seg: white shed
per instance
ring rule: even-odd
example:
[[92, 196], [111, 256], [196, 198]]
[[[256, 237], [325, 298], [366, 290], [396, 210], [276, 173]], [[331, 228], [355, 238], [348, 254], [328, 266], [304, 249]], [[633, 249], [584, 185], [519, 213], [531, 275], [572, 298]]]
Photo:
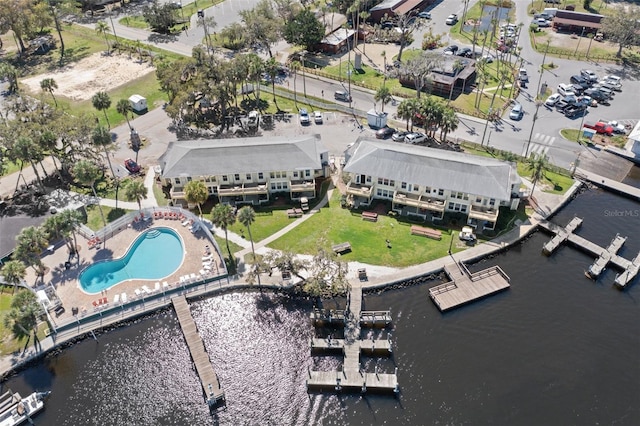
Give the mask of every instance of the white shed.
[[384, 128], [387, 124], [387, 112], [378, 112], [374, 109], [370, 109], [367, 114], [368, 124], [371, 128], [376, 129]]
[[147, 106], [147, 102], [146, 98], [140, 95], [134, 94], [129, 99], [130, 104], [134, 112], [139, 113], [146, 111], [148, 107]]

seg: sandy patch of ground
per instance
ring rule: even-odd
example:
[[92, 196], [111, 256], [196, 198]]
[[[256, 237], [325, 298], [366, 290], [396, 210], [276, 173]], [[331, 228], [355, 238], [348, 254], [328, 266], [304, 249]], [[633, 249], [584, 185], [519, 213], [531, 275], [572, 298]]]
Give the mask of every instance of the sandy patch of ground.
[[90, 56], [62, 69], [22, 80], [20, 84], [27, 86], [29, 90], [35, 93], [41, 91], [39, 82], [46, 78], [53, 78], [58, 86], [54, 93], [77, 101], [89, 100], [97, 91], [107, 91], [154, 71], [153, 67], [148, 63], [141, 63], [135, 59], [131, 59], [126, 55], [117, 55], [105, 56], [101, 53], [96, 53]]

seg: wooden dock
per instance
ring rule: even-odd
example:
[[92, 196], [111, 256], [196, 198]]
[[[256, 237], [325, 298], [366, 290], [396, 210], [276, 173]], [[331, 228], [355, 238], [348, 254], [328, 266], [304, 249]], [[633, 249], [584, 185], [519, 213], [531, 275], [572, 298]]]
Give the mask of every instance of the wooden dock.
[[175, 310], [188, 347], [202, 385], [205, 398], [210, 407], [216, 406], [219, 402], [224, 401], [225, 395], [220, 386], [218, 379], [197, 329], [185, 297], [186, 296], [182, 295], [171, 299]]
[[625, 288], [628, 283], [635, 278], [639, 271], [640, 267], [640, 252], [634, 259], [633, 259], [631, 263], [622, 274], [617, 275], [614, 284], [620, 288]]
[[[566, 233], [567, 228], [563, 228], [550, 222], [544, 221], [540, 221], [542, 228], [553, 233], [561, 232], [565, 237], [561, 240], [572, 244], [576, 247], [597, 258], [586, 273], [588, 276], [597, 277], [608, 263], [624, 271], [616, 277], [615, 283], [618, 287], [623, 288], [635, 278], [639, 274], [640, 260], [640, 254], [632, 261], [629, 260], [616, 254], [626, 240], [618, 235], [614, 238], [608, 247], [604, 248], [572, 232]], [[557, 238], [558, 234], [552, 238], [552, 241]], [[546, 252], [546, 244], [542, 252]]]
[[360, 325], [366, 327], [386, 327], [391, 324], [392, 320], [390, 311], [362, 311], [360, 314]]
[[[344, 356], [342, 369], [335, 371], [316, 371], [309, 369], [307, 380], [307, 390], [357, 391], [364, 393], [369, 391], [390, 392], [399, 393], [399, 387], [397, 379], [397, 370], [392, 374], [380, 373], [376, 366], [373, 374], [361, 371], [360, 358], [362, 353], [373, 355], [391, 355], [392, 348], [390, 339], [384, 340], [364, 340], [359, 338], [362, 319], [372, 319], [369, 323], [374, 324], [387, 319], [382, 311], [368, 311], [362, 312], [362, 289], [360, 285], [353, 285], [350, 290], [348, 298], [348, 305], [349, 313], [345, 329], [345, 339], [321, 338], [313, 338], [310, 345], [312, 352], [326, 351], [341, 352]], [[389, 311], [384, 311], [386, 315], [390, 315]]]
[[596, 185], [628, 197], [636, 200], [640, 200], [640, 189], [593, 173], [587, 171], [579, 168], [575, 173], [575, 177], [588, 181]]
[[326, 325], [343, 326], [346, 324], [347, 316], [347, 311], [343, 310], [334, 310], [314, 308], [313, 312], [310, 315], [311, 320], [314, 325]]
[[510, 288], [510, 279], [498, 265], [473, 274], [470, 273], [462, 263], [444, 265], [444, 269], [450, 280], [450, 281], [429, 289], [429, 295], [439, 309], [443, 312], [502, 291]]
[[574, 217], [567, 226], [563, 228], [557, 225], [547, 221], [541, 221], [539, 225], [556, 235], [547, 243], [543, 247], [543, 254], [551, 255], [559, 246], [561, 244], [567, 240], [583, 222], [582, 218]]
[[612, 257], [617, 254], [626, 240], [626, 237], [622, 237], [618, 233], [606, 249], [604, 249], [589, 268], [586, 274], [591, 278], [596, 279], [602, 272], [610, 261]]

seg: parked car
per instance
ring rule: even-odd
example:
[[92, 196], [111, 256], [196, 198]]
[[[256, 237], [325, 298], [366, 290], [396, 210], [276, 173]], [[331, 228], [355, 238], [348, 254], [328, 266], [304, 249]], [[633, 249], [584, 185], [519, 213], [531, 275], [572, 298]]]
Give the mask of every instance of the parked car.
[[598, 84], [594, 84], [592, 87], [602, 93], [610, 99], [613, 99], [613, 97], [615, 94], [613, 91], [605, 87]]
[[564, 113], [564, 110], [571, 106], [575, 105], [577, 99], [575, 95], [571, 95], [573, 96], [568, 96], [563, 98], [556, 103], [555, 106], [556, 110]]
[[431, 19], [431, 15], [430, 12], [423, 11], [417, 14], [419, 15], [416, 15], [420, 18], [427, 19]]
[[473, 52], [471, 48], [461, 48], [456, 54], [457, 56], [471, 58], [473, 57]]
[[447, 18], [445, 22], [446, 25], [454, 25], [458, 22], [458, 18], [456, 14], [450, 14]]
[[376, 135], [375, 133], [377, 139], [386, 139], [390, 137], [395, 133], [395, 129], [387, 126], [383, 127], [376, 131]]
[[594, 82], [598, 80], [598, 76], [596, 75], [594, 71], [586, 69], [582, 69], [580, 72], [581, 76], [582, 76], [586, 79], [592, 82]]
[[520, 120], [522, 117], [523, 113], [523, 109], [521, 104], [516, 104], [511, 110], [509, 116], [510, 119], [515, 120]]
[[468, 226], [464, 226], [459, 234], [459, 239], [463, 241], [475, 241], [476, 237], [474, 233], [473, 232], [473, 228]]
[[521, 82], [528, 82], [529, 80], [529, 78], [526, 69], [522, 68], [518, 70], [520, 71], [519, 72], [518, 77]]
[[124, 165], [127, 170], [131, 173], [133, 174], [138, 173], [140, 172], [141, 168], [133, 159], [128, 158], [124, 161]]
[[622, 91], [621, 86], [617, 85], [613, 82], [609, 80], [603, 80], [594, 84], [594, 86], [599, 87], [605, 88], [612, 91], [618, 91], [618, 92]]
[[487, 63], [492, 63], [494, 60], [495, 59], [493, 55], [489, 53], [487, 53], [483, 55], [481, 59]]
[[558, 93], [555, 93], [551, 95], [545, 100], [545, 105], [552, 107], [553, 106], [560, 100], [561, 100], [562, 96]]
[[585, 89], [591, 86], [591, 80], [589, 80], [581, 75], [574, 75], [570, 77], [570, 82], [575, 85], [576, 84], [580, 86], [584, 89]]
[[621, 78], [617, 76], [613, 75], [607, 75], [602, 79], [617, 88], [621, 89], [622, 87]]
[[534, 19], [533, 23], [542, 28], [543, 27], [548, 27], [550, 26], [550, 22], [544, 18], [543, 17], [539, 17], [535, 19]]
[[604, 134], [609, 136], [613, 135], [614, 129], [612, 126], [605, 122], [601, 121], [598, 122], [594, 124], [587, 123], [583, 124], [583, 127], [588, 128], [594, 130], [599, 134]]
[[299, 113], [300, 119], [300, 124], [303, 125], [309, 125], [310, 123], [310, 117], [307, 110], [303, 108], [304, 109], [300, 109]]
[[587, 107], [583, 105], [576, 104], [566, 107], [563, 112], [566, 117], [571, 118], [577, 117], [584, 114], [587, 109]]
[[609, 103], [609, 97], [598, 89], [596, 88], [591, 88], [593, 89], [589, 89], [585, 90], [584, 95], [588, 96], [595, 100], [600, 104], [608, 105]]
[[572, 84], [573, 89], [572, 89], [575, 95], [581, 95], [586, 89], [586, 88], [579, 84]]
[[317, 111], [316, 111], [312, 114], [314, 114], [314, 122], [317, 124], [322, 124], [323, 122], [323, 116], [321, 112]]
[[571, 93], [575, 95], [574, 89], [572, 85], [562, 83], [558, 85], [557, 92], [563, 96], [566, 96]]
[[426, 141], [426, 135], [422, 133], [411, 133], [405, 136], [405, 143], [415, 144], [420, 143]]
[[587, 107], [597, 107], [597, 102], [589, 96], [588, 96], [582, 95], [584, 96], [579, 96], [577, 99], [576, 105], [583, 105]]
[[460, 48], [456, 45], [449, 45], [451, 46], [447, 46], [443, 51], [444, 54], [454, 55], [459, 49]]
[[613, 128], [614, 133], [622, 134], [626, 134], [628, 132], [627, 131], [626, 127], [622, 124], [614, 120], [615, 121], [609, 121], [607, 124]]
[[410, 132], [404, 131], [396, 131], [392, 136], [392, 140], [398, 142], [403, 142], [405, 138], [409, 133]]

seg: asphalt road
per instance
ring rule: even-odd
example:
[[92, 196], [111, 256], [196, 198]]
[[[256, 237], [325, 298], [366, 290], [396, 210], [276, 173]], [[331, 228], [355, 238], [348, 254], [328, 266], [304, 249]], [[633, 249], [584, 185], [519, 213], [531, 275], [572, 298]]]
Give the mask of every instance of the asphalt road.
[[[569, 82], [569, 77], [583, 68], [593, 69], [598, 75], [615, 74], [623, 77], [624, 91], [616, 95], [610, 106], [601, 106], [591, 109], [584, 118], [585, 122], [603, 119], [633, 123], [640, 115], [640, 104], [634, 100], [635, 93], [640, 93], [639, 70], [610, 64], [587, 63], [547, 57], [546, 63], [552, 62], [558, 66], [553, 70], [544, 72], [541, 79], [539, 71], [543, 60], [543, 55], [535, 51], [531, 45], [528, 32], [524, 31], [520, 38], [523, 63], [530, 76], [530, 84], [516, 100], [524, 106], [524, 117], [518, 121], [509, 120], [507, 113], [500, 123], [496, 124], [472, 117], [460, 116], [460, 127], [450, 136], [478, 143], [483, 142], [497, 148], [522, 154], [526, 151], [547, 155], [553, 163], [567, 168], [586, 148], [574, 142], [564, 140], [559, 133], [564, 128], [580, 128], [581, 118], [569, 119], [554, 111], [541, 107], [538, 113], [538, 120], [533, 128], [533, 117], [535, 112], [534, 95], [539, 80], [554, 89], [560, 82]], [[118, 36], [136, 40], [144, 40], [171, 51], [190, 56], [192, 47], [201, 43], [204, 36], [204, 30], [196, 24], [194, 14], [191, 29], [174, 37], [163, 37], [141, 30], [124, 27], [114, 22]], [[348, 88], [348, 83], [315, 78], [307, 74], [297, 76], [295, 87], [298, 93], [333, 101], [333, 91]], [[432, 13], [432, 20], [424, 22], [424, 26], [414, 35], [415, 41], [411, 47], [419, 48], [423, 34], [430, 26], [435, 33], [448, 33], [449, 27], [443, 23], [450, 13], [462, 14], [462, 5], [442, 1], [427, 9]], [[218, 24], [216, 28], [221, 28], [238, 19], [238, 10], [253, 7], [257, 0], [228, 0], [204, 11], [206, 16], [213, 16]], [[374, 92], [352, 85], [353, 108], [366, 111], [375, 106]], [[520, 5], [516, 13], [516, 23], [522, 22], [526, 30], [530, 21], [526, 5]], [[391, 117], [396, 114], [396, 106], [389, 104], [384, 109]], [[294, 86], [293, 78], [289, 78], [280, 84], [292, 90]], [[280, 43], [274, 51], [286, 48], [286, 43]], [[477, 2], [472, 0], [469, 7]], [[446, 35], [445, 42], [450, 41]]]

